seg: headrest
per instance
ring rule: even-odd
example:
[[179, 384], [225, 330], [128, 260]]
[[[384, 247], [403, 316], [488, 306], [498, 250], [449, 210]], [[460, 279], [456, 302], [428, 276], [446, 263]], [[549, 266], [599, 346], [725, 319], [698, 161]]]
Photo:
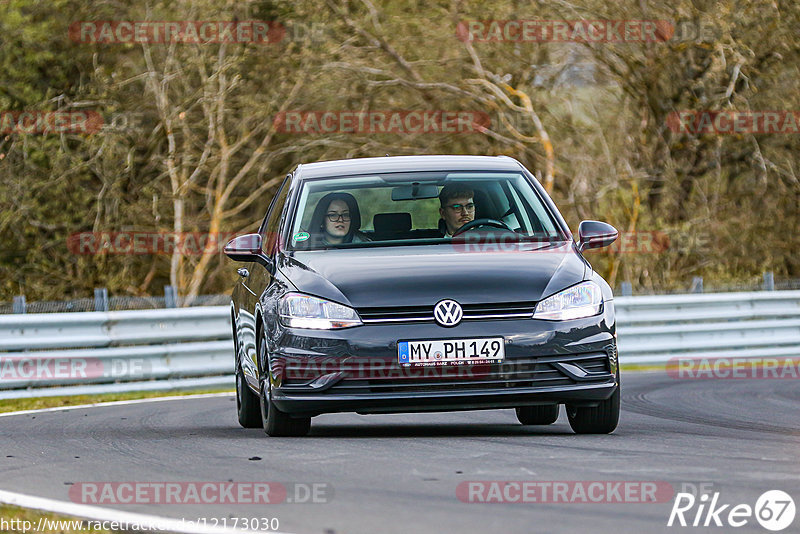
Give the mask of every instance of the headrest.
[[373, 222], [374, 228], [376, 233], [383, 233], [406, 232], [411, 230], [412, 224], [411, 213], [381, 213], [374, 215]]

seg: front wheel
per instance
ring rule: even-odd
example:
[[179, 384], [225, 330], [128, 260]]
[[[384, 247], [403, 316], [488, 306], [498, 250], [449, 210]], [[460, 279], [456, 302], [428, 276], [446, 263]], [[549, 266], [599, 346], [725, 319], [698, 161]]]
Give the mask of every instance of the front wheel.
[[259, 345], [260, 362], [262, 362], [259, 382], [260, 386], [259, 402], [261, 415], [261, 423], [266, 434], [272, 437], [296, 437], [305, 436], [310, 431], [311, 423], [311, 417], [294, 418], [287, 414], [278, 410], [270, 399], [270, 393], [268, 363], [266, 356], [266, 341], [262, 338]]
[[590, 407], [580, 407], [567, 405], [567, 414], [570, 425], [574, 432], [581, 434], [607, 434], [613, 432], [618, 425], [620, 409], [620, 386], [618, 380], [618, 387], [612, 396], [608, 399], [601, 402], [596, 406]]
[[269, 387], [262, 378], [261, 385], [260, 403], [261, 407], [261, 417], [263, 428], [266, 434], [272, 437], [298, 437], [307, 435], [310, 430], [311, 424], [311, 417], [298, 418], [294, 418], [287, 414], [278, 410], [269, 398]]
[[252, 392], [247, 383], [240, 365], [237, 365], [236, 374], [236, 392], [237, 414], [240, 425], [245, 428], [258, 428], [262, 426], [258, 395]]

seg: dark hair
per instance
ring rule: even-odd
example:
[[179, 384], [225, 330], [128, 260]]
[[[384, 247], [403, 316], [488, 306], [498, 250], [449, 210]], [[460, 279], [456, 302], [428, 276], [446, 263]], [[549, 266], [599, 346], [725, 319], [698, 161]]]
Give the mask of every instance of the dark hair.
[[472, 198], [474, 195], [474, 191], [468, 187], [460, 184], [447, 184], [442, 189], [439, 195], [440, 203], [440, 207], [445, 207], [448, 201], [457, 198]]
[[325, 219], [330, 203], [336, 200], [340, 200], [346, 203], [349, 209], [351, 218], [349, 231], [344, 238], [344, 242], [351, 242], [354, 233], [360, 229], [361, 223], [360, 213], [356, 199], [349, 193], [334, 192], [326, 195], [319, 200], [311, 218], [309, 231], [316, 239], [323, 239]]

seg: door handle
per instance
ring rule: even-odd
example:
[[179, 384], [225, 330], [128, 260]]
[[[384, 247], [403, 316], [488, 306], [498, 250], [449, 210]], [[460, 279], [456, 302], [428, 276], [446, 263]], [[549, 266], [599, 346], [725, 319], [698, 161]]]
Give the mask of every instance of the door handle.
[[239, 268], [237, 271], [237, 272], [241, 277], [245, 278], [249, 276], [249, 271], [245, 268]]

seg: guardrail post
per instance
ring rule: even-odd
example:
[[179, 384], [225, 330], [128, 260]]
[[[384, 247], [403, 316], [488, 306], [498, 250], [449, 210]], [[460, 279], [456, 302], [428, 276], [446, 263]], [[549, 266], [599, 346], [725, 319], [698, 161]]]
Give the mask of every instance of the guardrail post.
[[171, 285], [164, 286], [165, 300], [165, 308], [177, 308], [177, 292], [175, 287]]
[[703, 278], [698, 276], [693, 278], [692, 283], [690, 290], [691, 293], [703, 293]]
[[632, 296], [632, 286], [631, 282], [625, 281], [621, 283], [621, 292], [622, 296]]
[[14, 314], [26, 314], [26, 300], [24, 294], [19, 296], [13, 296], [12, 310]]
[[774, 274], [771, 270], [763, 274], [763, 290], [768, 291], [774, 291], [775, 287], [774, 286]]
[[94, 307], [95, 311], [108, 311], [109, 307], [108, 291], [107, 288], [94, 288]]

